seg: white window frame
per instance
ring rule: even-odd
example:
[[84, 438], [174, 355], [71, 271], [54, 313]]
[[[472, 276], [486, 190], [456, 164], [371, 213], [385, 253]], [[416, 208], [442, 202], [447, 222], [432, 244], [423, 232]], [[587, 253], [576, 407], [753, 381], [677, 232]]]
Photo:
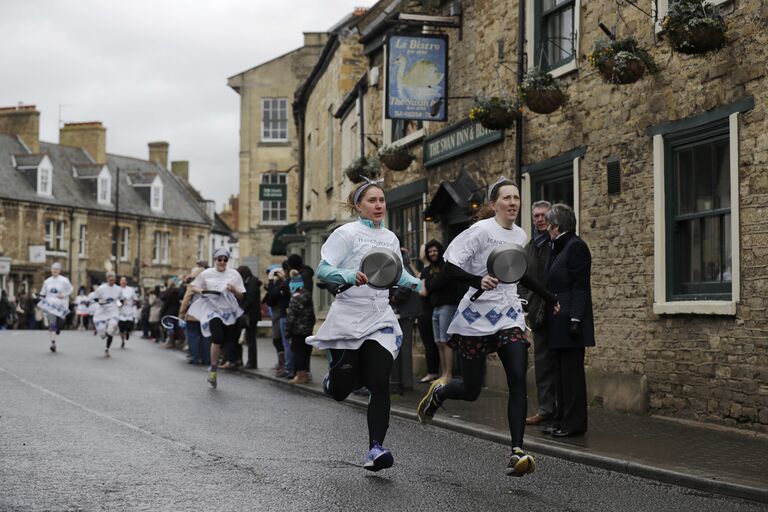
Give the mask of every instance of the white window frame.
[[663, 134], [653, 135], [654, 203], [654, 295], [653, 314], [697, 314], [734, 316], [736, 312], [736, 305], [740, 300], [740, 246], [739, 181], [738, 175], [739, 165], [739, 113], [729, 114], [729, 131], [730, 173], [732, 281], [731, 300], [667, 301], [667, 275], [666, 264], [667, 252], [666, 241], [665, 160], [665, 143]]
[[161, 243], [161, 231], [154, 231], [153, 242], [153, 263], [159, 264], [161, 259], [160, 257], [161, 253], [160, 249]]
[[162, 232], [161, 241], [162, 239], [161, 248], [161, 262], [165, 264], [170, 263], [170, 233], [166, 231], [167, 232]]
[[[580, 27], [580, 17], [582, 0], [574, 0], [574, 32], [576, 36], [574, 44], [574, 55], [572, 60], [558, 67], [548, 71], [555, 78], [568, 74], [578, 69], [579, 61], [579, 53], [581, 36]], [[535, 19], [535, 0], [526, 0], [526, 50], [528, 57], [528, 72], [536, 67], [535, 50], [535, 36], [536, 24], [539, 20]]]
[[81, 257], [86, 257], [87, 243], [87, 224], [80, 224], [79, 229], [79, 236], [78, 255]]
[[55, 241], [56, 231], [56, 221], [53, 219], [46, 219], [45, 222], [44, 243], [46, 248], [46, 252], [56, 251]]
[[205, 237], [202, 235], [198, 235], [197, 240], [197, 252], [196, 261], [200, 261], [205, 259], [205, 254], [204, 245]]
[[105, 166], [97, 176], [97, 204], [110, 205], [111, 203], [111, 175]]
[[164, 186], [158, 175], [153, 181], [150, 188], [150, 207], [152, 211], [157, 212], [163, 212], [163, 198]]
[[58, 221], [56, 224], [55, 246], [55, 250], [60, 252], [64, 252], [66, 248], [65, 249], [66, 236], [65, 238], [66, 230], [66, 221]]
[[[267, 201], [269, 200], [260, 201], [260, 225], [285, 225], [288, 221], [288, 200], [287, 196], [285, 201]], [[282, 172], [266, 172], [261, 174], [260, 184], [284, 184], [288, 187], [288, 173]], [[277, 212], [277, 220], [270, 218], [270, 220], [265, 220], [265, 216], [266, 212], [270, 212], [270, 217], [273, 217], [272, 212]], [[285, 203], [282, 207], [279, 205], [275, 206], [275, 203]], [[277, 176], [276, 182], [272, 177]], [[279, 213], [284, 211], [284, 216]]]
[[[262, 142], [288, 142], [289, 138], [288, 106], [288, 98], [280, 97], [266, 97], [261, 99], [261, 138]], [[285, 122], [285, 137], [279, 137], [279, 132], [283, 131], [283, 126], [279, 123], [277, 128], [266, 127], [267, 111], [272, 112], [272, 104], [273, 100], [279, 102], [277, 111], [280, 111], [280, 104], [284, 104], [285, 116], [285, 120], [278, 119], [278, 123]], [[276, 131], [278, 136], [274, 137]]]
[[130, 228], [120, 228], [120, 237], [118, 253], [119, 255], [120, 261], [129, 261], [130, 246], [129, 248], [130, 236]]
[[[651, 0], [651, 6], [655, 21], [655, 32], [658, 33], [662, 32], [662, 28], [661, 24], [669, 9], [669, 0]], [[707, 0], [712, 6], [719, 6], [732, 1], [733, 0]]]
[[49, 197], [53, 197], [52, 190], [52, 178], [53, 174], [51, 169], [43, 165], [39, 165], [37, 173], [37, 194], [41, 196]]

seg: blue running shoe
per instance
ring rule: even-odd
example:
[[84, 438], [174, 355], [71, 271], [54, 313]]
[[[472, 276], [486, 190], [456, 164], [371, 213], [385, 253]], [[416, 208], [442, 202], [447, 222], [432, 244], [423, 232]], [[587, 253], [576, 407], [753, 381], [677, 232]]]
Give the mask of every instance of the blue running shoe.
[[393, 466], [394, 460], [390, 450], [382, 447], [378, 442], [374, 442], [373, 446], [368, 453], [363, 467], [367, 470], [376, 472], [380, 470], [389, 468]]
[[329, 374], [325, 374], [322, 381], [322, 388], [324, 393], [329, 396], [332, 396], [330, 389], [330, 376]]

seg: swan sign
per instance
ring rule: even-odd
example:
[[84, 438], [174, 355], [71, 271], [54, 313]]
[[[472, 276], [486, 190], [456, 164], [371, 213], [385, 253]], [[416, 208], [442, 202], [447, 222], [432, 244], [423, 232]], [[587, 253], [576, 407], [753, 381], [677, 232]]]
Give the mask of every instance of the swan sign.
[[[446, 119], [447, 73], [448, 39], [444, 36], [418, 36], [392, 35], [387, 38], [387, 50], [388, 60], [386, 90], [386, 117], [390, 119], [445, 121]], [[433, 106], [439, 103], [438, 115], [432, 115]]]

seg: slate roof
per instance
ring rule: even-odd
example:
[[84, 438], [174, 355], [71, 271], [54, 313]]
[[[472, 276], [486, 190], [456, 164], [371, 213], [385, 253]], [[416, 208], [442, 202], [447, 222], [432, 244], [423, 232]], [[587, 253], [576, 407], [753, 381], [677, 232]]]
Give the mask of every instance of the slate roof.
[[45, 155], [41, 154], [15, 154], [14, 157], [17, 167], [26, 167], [30, 166], [37, 167], [43, 159]]
[[99, 173], [102, 171], [103, 165], [91, 163], [85, 164], [74, 164], [75, 177], [82, 179], [89, 179], [98, 177]]
[[[40, 141], [40, 155], [48, 155], [53, 165], [53, 197], [38, 196], [35, 186], [22, 175], [26, 174], [13, 167], [13, 155], [18, 160], [33, 156], [16, 136], [0, 135], [0, 198], [61, 206], [63, 205], [92, 210], [114, 212], [114, 193], [117, 186], [116, 178], [117, 168], [121, 168], [119, 205], [120, 212], [158, 219], [182, 221], [210, 225], [211, 221], [177, 178], [168, 170], [153, 162], [119, 155], [107, 154], [107, 165], [112, 177], [113, 205], [98, 205], [95, 187], [91, 180], [84, 180], [73, 177], [72, 167], [94, 164], [84, 149]], [[147, 174], [159, 175], [163, 183], [163, 212], [153, 212], [140, 190], [131, 186], [125, 173], [138, 171]]]

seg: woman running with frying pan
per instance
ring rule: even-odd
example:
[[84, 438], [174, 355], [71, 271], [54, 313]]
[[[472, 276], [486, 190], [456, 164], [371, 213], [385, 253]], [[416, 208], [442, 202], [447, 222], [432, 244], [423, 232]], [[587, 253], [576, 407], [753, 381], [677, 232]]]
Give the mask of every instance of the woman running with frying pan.
[[[364, 385], [371, 391], [367, 412], [369, 450], [364, 465], [365, 470], [377, 471], [391, 467], [394, 462], [391, 452], [382, 446], [389, 426], [390, 408], [389, 378], [393, 363], [399, 352], [403, 334], [389, 302], [389, 290], [365, 286], [374, 276], [360, 270], [363, 257], [373, 249], [392, 251], [391, 257], [401, 261], [400, 246], [396, 235], [383, 226], [386, 210], [386, 204], [381, 181], [366, 180], [349, 195], [347, 206], [352, 213], [360, 216], [359, 221], [348, 223], [336, 229], [322, 246], [317, 275], [320, 280], [342, 286], [316, 336], [307, 337], [306, 342], [321, 349], [328, 349], [330, 370], [323, 383], [325, 391], [337, 401], [342, 401], [354, 390]], [[419, 290], [422, 282], [402, 271], [397, 285]]]
[[[516, 283], [505, 283], [488, 273], [489, 257], [495, 248], [513, 243], [522, 250], [527, 241], [527, 233], [515, 223], [520, 207], [519, 189], [509, 180], [502, 177], [488, 189], [489, 205], [477, 215], [481, 219], [455, 238], [444, 252], [445, 270], [449, 276], [467, 281], [471, 286], [460, 302], [457, 312], [448, 329], [451, 339], [448, 344], [460, 353], [463, 380], [435, 381], [418, 406], [417, 415], [423, 425], [431, 420], [439, 407], [448, 399], [475, 401], [479, 396], [483, 382], [484, 361], [487, 354], [496, 353], [505, 370], [509, 394], [507, 414], [511, 437], [512, 452], [505, 474], [512, 476], [521, 476], [535, 471], [535, 462], [532, 456], [522, 450], [527, 409], [525, 376], [527, 368], [527, 351], [529, 344], [525, 336], [526, 325]], [[545, 290], [543, 285], [523, 276], [520, 282], [543, 297], [549, 303], [556, 305], [556, 297]]]

